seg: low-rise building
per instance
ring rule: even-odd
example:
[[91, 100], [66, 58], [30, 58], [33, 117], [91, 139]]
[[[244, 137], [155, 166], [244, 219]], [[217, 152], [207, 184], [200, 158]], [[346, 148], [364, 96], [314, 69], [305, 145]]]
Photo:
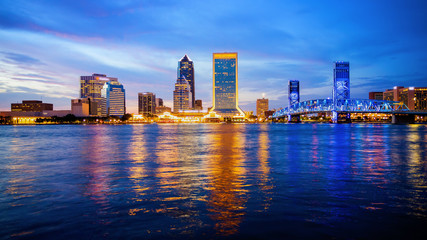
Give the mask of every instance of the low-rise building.
[[46, 110], [53, 110], [53, 104], [49, 103], [43, 103], [42, 101], [34, 100], [23, 100], [22, 103], [12, 103], [11, 106], [11, 111], [14, 112], [42, 112]]

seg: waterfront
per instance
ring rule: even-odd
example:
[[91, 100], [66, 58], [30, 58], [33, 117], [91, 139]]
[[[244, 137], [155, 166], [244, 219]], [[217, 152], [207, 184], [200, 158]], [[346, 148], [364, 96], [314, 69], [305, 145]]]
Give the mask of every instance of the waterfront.
[[220, 238], [291, 239], [306, 238], [325, 239], [336, 238], [341, 239], [378, 238], [413, 239], [427, 232], [427, 125], [355, 124], [151, 124], [147, 125], [99, 125], [1, 126], [0, 131], [0, 170], [0, 213], [0, 237], [6, 239], [12, 238], [37, 239], [141, 238], [146, 239], [186, 238], [205, 239]]

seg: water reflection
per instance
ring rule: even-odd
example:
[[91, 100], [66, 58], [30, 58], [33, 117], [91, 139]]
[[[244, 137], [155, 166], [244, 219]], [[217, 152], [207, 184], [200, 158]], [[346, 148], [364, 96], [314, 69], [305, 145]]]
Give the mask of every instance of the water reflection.
[[34, 160], [32, 156], [27, 154], [35, 151], [37, 147], [37, 142], [30, 138], [25, 138], [20, 134], [17, 128], [14, 128], [9, 141], [2, 142], [3, 146], [9, 148], [5, 150], [10, 153], [2, 159], [7, 164], [1, 168], [6, 171], [2, 174], [7, 174], [8, 178], [7, 179], [8, 184], [5, 190], [6, 194], [10, 195], [14, 199], [9, 203], [13, 207], [21, 206], [25, 204], [21, 200], [27, 198], [31, 198], [37, 193], [34, 189], [34, 178], [37, 172], [38, 165], [33, 166], [32, 164]]
[[258, 139], [258, 150], [257, 154], [259, 163], [258, 170], [259, 174], [258, 179], [258, 184], [260, 189], [262, 193], [263, 198], [262, 203], [263, 211], [267, 211], [271, 203], [272, 199], [271, 195], [273, 187], [270, 180], [270, 172], [269, 161], [270, 155], [269, 148], [270, 144], [269, 137], [269, 125], [263, 124], [265, 125], [260, 125], [260, 131]]
[[[143, 201], [144, 195], [149, 194], [150, 188], [145, 179], [148, 175], [145, 168], [145, 165], [149, 154], [146, 148], [146, 144], [148, 140], [146, 137], [146, 130], [145, 126], [141, 125], [134, 125], [132, 129], [132, 136], [131, 141], [129, 145], [129, 157], [131, 163], [129, 169], [129, 179], [133, 182], [132, 187], [136, 194], [136, 197], [132, 199], [137, 202]], [[136, 207], [129, 209], [129, 215], [136, 215], [137, 212], [146, 210], [143, 208]]]
[[[80, 159], [80, 169], [87, 177], [87, 181], [84, 186], [84, 195], [89, 197], [89, 199], [94, 201], [99, 207], [97, 213], [102, 216], [108, 214], [110, 203], [109, 197], [112, 193], [111, 184], [113, 175], [117, 170], [113, 165], [114, 162], [120, 160], [115, 158], [116, 148], [117, 143], [106, 126], [95, 126], [87, 129], [87, 136], [83, 140], [81, 144], [81, 155], [85, 157]], [[111, 221], [105, 217], [99, 220], [103, 224], [107, 224]]]
[[215, 229], [219, 235], [228, 235], [236, 233], [245, 213], [245, 204], [247, 200], [245, 185], [245, 157], [244, 142], [245, 138], [244, 134], [241, 130], [244, 126], [236, 125], [218, 125], [209, 133], [210, 157], [208, 164], [208, 174], [209, 182], [208, 186], [209, 194], [207, 202], [211, 218], [215, 221]]
[[426, 146], [425, 139], [426, 135], [420, 135], [420, 128], [423, 128], [425, 126], [415, 125], [411, 125], [407, 135], [407, 143], [406, 147], [409, 151], [408, 166], [408, 182], [412, 185], [411, 194], [408, 199], [411, 203], [410, 207], [413, 209], [413, 214], [422, 217], [427, 217], [426, 210], [427, 210], [427, 206], [425, 202], [419, 201], [419, 199], [423, 199], [425, 193], [424, 189], [426, 188], [427, 184], [427, 158], [425, 158], [426, 150]]

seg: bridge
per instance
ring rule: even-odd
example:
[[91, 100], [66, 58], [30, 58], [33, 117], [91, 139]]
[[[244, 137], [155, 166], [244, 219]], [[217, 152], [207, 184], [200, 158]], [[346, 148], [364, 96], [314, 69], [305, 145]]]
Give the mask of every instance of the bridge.
[[335, 106], [333, 99], [318, 99], [314, 100], [309, 100], [293, 104], [288, 107], [277, 111], [273, 114], [272, 118], [282, 118], [287, 117], [290, 122], [292, 117], [309, 114], [320, 113], [329, 113], [333, 115], [332, 120], [336, 122], [340, 121], [339, 116], [345, 115], [347, 118], [350, 113], [383, 113], [392, 114], [393, 118], [393, 123], [408, 122], [412, 122], [415, 115], [427, 115], [427, 111], [411, 110], [404, 104], [400, 102], [394, 101], [363, 99], [349, 99], [338, 101]]
[[287, 121], [295, 121], [299, 122], [301, 115], [321, 113], [327, 113], [331, 116], [334, 123], [341, 122], [351, 122], [351, 113], [382, 113], [392, 115], [392, 123], [408, 123], [415, 122], [415, 115], [427, 115], [427, 111], [411, 110], [403, 102], [380, 100], [350, 98], [350, 85], [349, 62], [340, 62], [335, 62], [334, 73], [333, 94], [332, 99], [317, 99], [300, 102], [299, 85], [299, 80], [290, 80], [288, 90], [289, 106], [283, 109], [276, 111], [272, 116], [273, 120], [287, 117]]

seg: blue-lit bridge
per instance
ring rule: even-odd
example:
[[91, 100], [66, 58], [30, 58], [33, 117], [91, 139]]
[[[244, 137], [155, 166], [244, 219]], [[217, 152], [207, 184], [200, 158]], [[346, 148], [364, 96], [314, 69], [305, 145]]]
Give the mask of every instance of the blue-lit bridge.
[[289, 106], [274, 113], [272, 117], [274, 119], [287, 118], [289, 122], [295, 120], [298, 122], [301, 115], [321, 113], [326, 113], [331, 116], [334, 123], [345, 121], [346, 122], [351, 121], [351, 113], [363, 113], [388, 114], [392, 115], [392, 123], [410, 123], [415, 121], [415, 115], [427, 115], [427, 111], [422, 111], [410, 110], [403, 102], [379, 100], [365, 99], [356, 99], [350, 98], [350, 85], [349, 62], [335, 62], [334, 73], [333, 94], [332, 99], [319, 99], [300, 102], [299, 84], [299, 80], [290, 80], [288, 90]]
[[411, 110], [404, 104], [400, 102], [394, 101], [363, 99], [348, 99], [339, 101], [334, 105], [333, 99], [317, 99], [297, 103], [290, 105], [290, 106], [275, 112], [272, 117], [276, 119], [288, 117], [288, 122], [294, 116], [318, 113], [328, 113], [332, 114], [334, 122], [337, 122], [340, 115], [348, 115], [352, 113], [381, 113], [392, 114], [394, 123], [403, 122], [411, 122], [415, 115], [427, 115], [427, 111], [421, 111]]

